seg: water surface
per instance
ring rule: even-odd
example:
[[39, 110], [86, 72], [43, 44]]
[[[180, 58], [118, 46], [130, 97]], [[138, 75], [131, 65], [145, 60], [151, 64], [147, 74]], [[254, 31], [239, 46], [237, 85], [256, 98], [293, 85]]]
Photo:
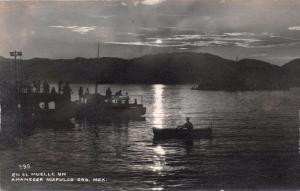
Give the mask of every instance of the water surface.
[[[104, 93], [106, 88], [110, 86], [114, 92], [121, 89], [133, 95], [143, 95], [143, 103], [147, 108], [146, 121], [130, 121], [129, 123], [95, 124], [84, 123], [75, 125], [73, 129], [60, 127], [54, 128], [36, 128], [32, 135], [20, 141], [19, 146], [0, 151], [1, 161], [1, 186], [3, 190], [129, 190], [185, 190], [242, 188], [265, 189], [291, 189], [300, 188], [300, 167], [298, 131], [299, 127], [300, 90], [282, 91], [227, 92], [217, 91], [190, 91], [190, 85], [99, 85], [99, 91]], [[104, 183], [46, 183], [13, 183], [9, 181], [10, 173], [17, 170], [17, 164], [30, 163], [33, 171], [64, 171], [74, 177], [102, 177], [108, 180]], [[184, 123], [185, 117], [190, 117], [195, 128], [202, 128], [212, 124], [214, 136], [212, 140], [194, 140], [193, 144], [178, 140], [172, 140], [160, 142], [153, 142], [152, 127], [175, 127]], [[77, 99], [77, 90], [80, 85], [72, 85], [74, 93], [71, 99]], [[89, 88], [93, 93], [93, 85], [82, 85]]]

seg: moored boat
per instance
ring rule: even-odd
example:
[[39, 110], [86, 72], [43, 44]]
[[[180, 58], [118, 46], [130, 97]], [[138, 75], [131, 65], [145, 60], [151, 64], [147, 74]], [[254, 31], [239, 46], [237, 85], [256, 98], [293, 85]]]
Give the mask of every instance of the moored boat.
[[109, 97], [103, 95], [97, 94], [91, 94], [86, 98], [86, 102], [76, 101], [75, 118], [79, 120], [85, 119], [90, 121], [97, 120], [121, 119], [140, 119], [146, 113], [146, 109], [142, 102], [143, 98], [141, 97], [139, 104], [137, 99], [130, 100], [129, 95], [127, 100], [120, 97], [113, 96]]
[[194, 129], [192, 130], [194, 131], [190, 132], [186, 129], [168, 128], [158, 128], [154, 127], [153, 130], [154, 135], [154, 139], [191, 139], [212, 138], [212, 128], [204, 128]]

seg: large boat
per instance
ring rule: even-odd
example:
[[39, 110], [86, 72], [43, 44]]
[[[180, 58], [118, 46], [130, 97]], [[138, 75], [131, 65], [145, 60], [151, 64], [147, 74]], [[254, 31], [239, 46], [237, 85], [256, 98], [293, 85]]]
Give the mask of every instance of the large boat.
[[204, 138], [208, 139], [212, 138], [212, 128], [208, 127], [209, 128], [205, 128], [193, 129], [192, 133], [190, 131], [186, 129], [170, 128], [158, 128], [154, 127], [153, 130], [154, 135], [154, 139], [158, 140], [161, 139], [199, 139]]
[[[109, 94], [103, 95], [99, 94], [97, 90], [98, 84], [96, 81], [95, 86], [95, 93], [86, 95], [82, 98], [75, 102], [76, 103], [75, 118], [80, 120], [97, 121], [109, 121], [117, 119], [125, 120], [140, 119], [146, 113], [146, 109], [143, 105], [143, 96], [137, 95], [139, 96], [128, 95], [126, 92], [126, 96], [122, 95], [121, 90], [120, 90], [118, 95], [112, 95], [112, 93], [109, 89], [110, 93]], [[100, 42], [98, 42], [97, 56], [97, 60], [100, 65]]]
[[135, 96], [128, 96], [128, 98], [118, 96], [114, 96], [108, 97], [103, 95], [97, 94], [91, 94], [83, 101], [76, 101], [76, 113], [75, 117], [78, 119], [95, 120], [101, 120], [122, 119], [126, 119], [130, 120], [135, 119], [139, 119], [146, 113], [146, 109], [143, 105], [142, 101], [142, 97], [140, 95], [140, 101], [131, 98]]
[[68, 99], [65, 95], [57, 93], [53, 93], [33, 92], [30, 90], [31, 86], [22, 86], [20, 90], [21, 90], [19, 95], [21, 111], [22, 121], [32, 121], [40, 123], [46, 123], [44, 124], [51, 123], [64, 122], [68, 121], [75, 116], [75, 104]]

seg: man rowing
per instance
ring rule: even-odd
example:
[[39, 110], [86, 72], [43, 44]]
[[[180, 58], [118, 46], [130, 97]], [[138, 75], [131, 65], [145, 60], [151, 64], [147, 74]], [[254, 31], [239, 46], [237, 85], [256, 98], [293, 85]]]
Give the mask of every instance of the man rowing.
[[187, 129], [187, 135], [188, 137], [186, 138], [191, 139], [193, 138], [193, 125], [190, 121], [190, 119], [188, 116], [186, 119], [186, 123], [184, 125], [176, 127], [178, 128], [176, 129]]
[[186, 123], [184, 125], [176, 127], [179, 129], [186, 129], [190, 131], [193, 131], [193, 125], [190, 121], [190, 119], [188, 116], [186, 119]]

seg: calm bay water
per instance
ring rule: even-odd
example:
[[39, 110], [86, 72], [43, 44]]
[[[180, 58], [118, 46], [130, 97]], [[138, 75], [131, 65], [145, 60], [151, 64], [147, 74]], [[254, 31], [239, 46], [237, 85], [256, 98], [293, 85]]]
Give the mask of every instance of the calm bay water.
[[[1, 190], [169, 190], [229, 189], [234, 188], [271, 189], [291, 189], [300, 188], [299, 126], [300, 90], [296, 89], [289, 91], [233, 92], [211, 91], [192, 91], [189, 85], [99, 85], [99, 91], [104, 93], [106, 88], [110, 86], [114, 92], [120, 89], [127, 91], [133, 95], [143, 95], [143, 102], [147, 109], [145, 121], [132, 121], [127, 124], [115, 123], [103, 125], [99, 124], [76, 124], [74, 129], [60, 128], [36, 128], [32, 135], [20, 141], [20, 146], [0, 151], [1, 161]], [[67, 172], [69, 177], [97, 177], [107, 179], [105, 183], [10, 183], [11, 172], [18, 171], [18, 164], [31, 163], [31, 171], [38, 172], [44, 171], [49, 172], [56, 171]], [[184, 123], [185, 117], [190, 117], [195, 129], [212, 125], [214, 136], [213, 140], [194, 140], [192, 145], [179, 140], [172, 140], [160, 142], [153, 142], [152, 127], [175, 127]], [[73, 85], [73, 91], [77, 93], [78, 85]], [[93, 86], [82, 85], [93, 90]], [[72, 99], [77, 99], [75, 93]]]

